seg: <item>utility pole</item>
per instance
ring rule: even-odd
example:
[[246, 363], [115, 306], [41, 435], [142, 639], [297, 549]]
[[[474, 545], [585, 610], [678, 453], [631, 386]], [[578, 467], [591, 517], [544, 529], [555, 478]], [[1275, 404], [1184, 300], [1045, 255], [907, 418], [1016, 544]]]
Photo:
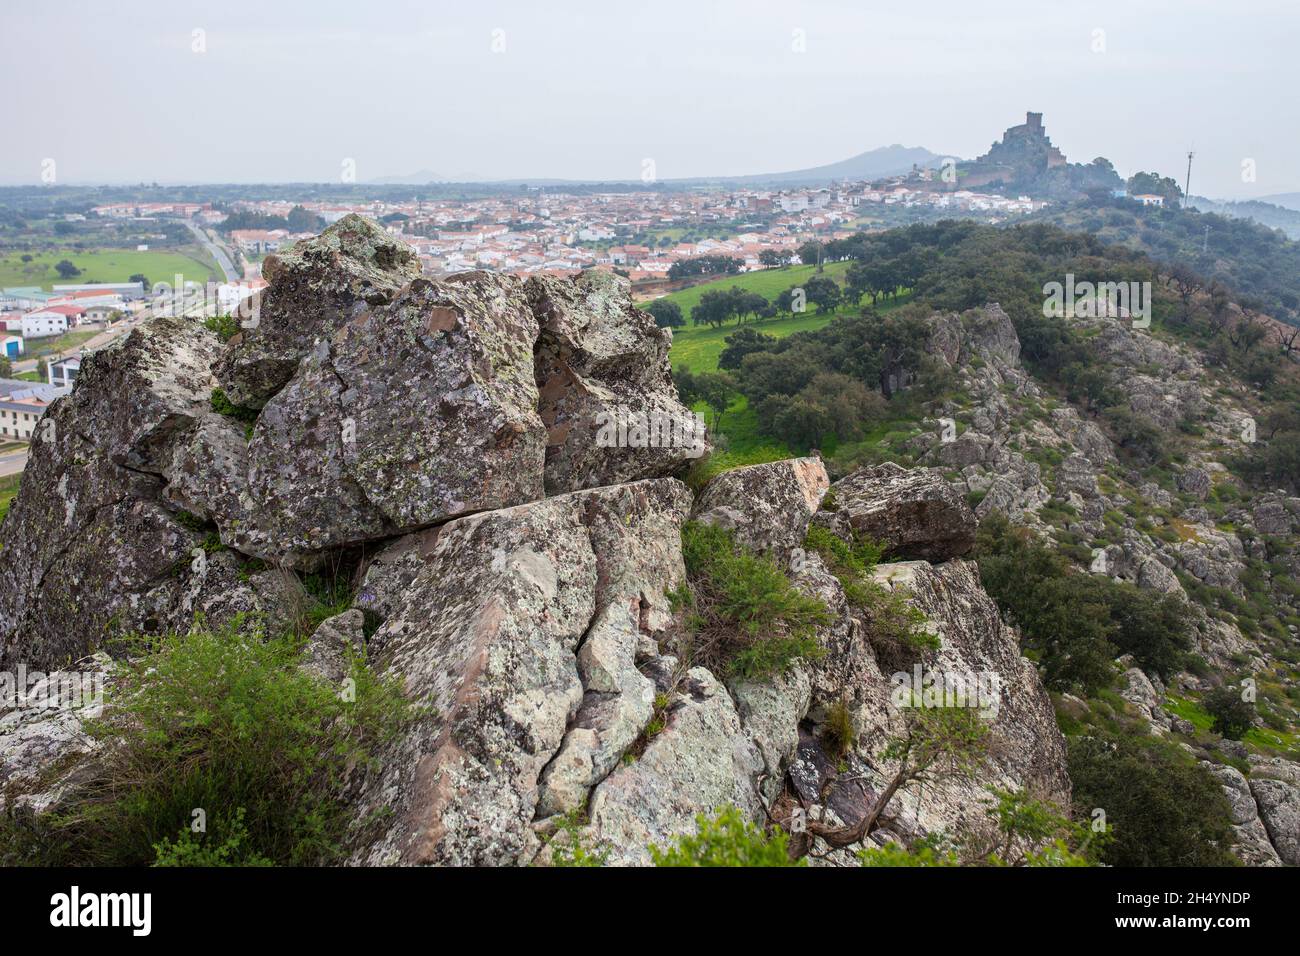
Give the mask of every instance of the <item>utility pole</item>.
[[1187, 155], [1188, 159], [1188, 163], [1185, 183], [1184, 196], [1184, 207], [1186, 207], [1190, 200], [1190, 177], [1192, 162], [1194, 155], [1194, 151], [1189, 151]]

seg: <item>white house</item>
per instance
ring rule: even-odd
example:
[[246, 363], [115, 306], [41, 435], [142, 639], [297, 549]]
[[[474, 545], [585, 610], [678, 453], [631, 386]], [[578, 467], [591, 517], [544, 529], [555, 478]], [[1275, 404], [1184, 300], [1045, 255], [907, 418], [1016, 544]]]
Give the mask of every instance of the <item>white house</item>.
[[1137, 194], [1131, 197], [1146, 206], [1151, 206], [1162, 207], [1164, 202], [1164, 197], [1156, 194]]
[[68, 330], [68, 315], [64, 312], [57, 309], [47, 309], [27, 313], [22, 316], [21, 325], [21, 333], [24, 338], [31, 338], [48, 337], [62, 334]]
[[71, 357], [48, 363], [48, 381], [51, 386], [60, 387], [71, 387], [79, 371], [81, 363], [81, 357]]

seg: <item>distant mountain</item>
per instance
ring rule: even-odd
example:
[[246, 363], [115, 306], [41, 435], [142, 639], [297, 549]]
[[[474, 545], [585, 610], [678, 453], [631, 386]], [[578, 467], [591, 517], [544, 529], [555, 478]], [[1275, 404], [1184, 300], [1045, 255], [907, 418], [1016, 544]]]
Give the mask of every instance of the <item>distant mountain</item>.
[[[822, 184], [840, 180], [869, 180], [910, 172], [914, 165], [924, 168], [939, 166], [947, 154], [936, 154], [923, 147], [907, 147], [895, 144], [874, 149], [832, 164], [800, 170], [738, 176], [695, 177], [662, 180], [672, 185], [685, 185], [711, 183], [804, 185]], [[481, 180], [471, 174], [452, 176], [427, 170], [408, 174], [381, 177], [368, 181], [375, 185], [421, 185], [431, 183], [477, 183], [485, 185], [515, 185], [556, 186], [568, 184], [603, 182], [623, 182], [623, 180], [516, 179], [498, 180]]]
[[1189, 202], [1191, 206], [1203, 212], [1213, 212], [1233, 218], [1249, 219], [1267, 227], [1282, 229], [1291, 240], [1300, 240], [1300, 194], [1289, 194], [1298, 203], [1294, 206], [1287, 206], [1277, 201], [1288, 193], [1267, 200], [1231, 201], [1212, 200], [1194, 195]]
[[869, 180], [910, 172], [914, 165], [924, 168], [937, 167], [948, 154], [936, 154], [923, 147], [910, 147], [894, 144], [864, 152], [845, 160], [822, 166], [799, 170], [774, 173], [697, 179], [692, 181], [743, 183], [815, 184], [841, 180]]

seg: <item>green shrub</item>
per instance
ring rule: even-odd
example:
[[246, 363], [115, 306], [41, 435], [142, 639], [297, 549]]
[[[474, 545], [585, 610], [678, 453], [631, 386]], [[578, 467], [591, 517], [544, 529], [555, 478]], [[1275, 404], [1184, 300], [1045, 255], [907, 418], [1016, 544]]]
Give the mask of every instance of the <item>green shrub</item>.
[[1111, 866], [1231, 866], [1235, 861], [1227, 848], [1232, 845], [1231, 812], [1225, 795], [1214, 778], [1176, 745], [1140, 733], [1072, 738], [1068, 742], [1068, 771], [1073, 784], [1073, 804], [1079, 814], [1090, 814], [1095, 807], [1104, 810], [1112, 838], [1100, 852], [1101, 861]]
[[1216, 689], [1205, 696], [1202, 701], [1203, 708], [1213, 717], [1212, 728], [1214, 732], [1233, 740], [1240, 740], [1254, 725], [1257, 710], [1252, 703], [1244, 699], [1241, 688], [1233, 686], [1225, 686]]
[[736, 807], [726, 807], [711, 819], [703, 815], [697, 817], [698, 833], [679, 837], [673, 845], [665, 850], [653, 845], [648, 848], [655, 867], [778, 867], [807, 865], [805, 860], [792, 861], [789, 856], [785, 832], [777, 828], [770, 836], [744, 818]]
[[[729, 529], [689, 521], [682, 528], [683, 552], [690, 590], [688, 619], [696, 641], [693, 651], [699, 663], [718, 665], [729, 674], [744, 678], [762, 678], [785, 671], [796, 658], [814, 659], [826, 653], [816, 640], [816, 629], [831, 622], [831, 614], [821, 601], [799, 592], [770, 557], [756, 555], [735, 541]], [[679, 593], [673, 596], [678, 605], [688, 600]]]
[[221, 342], [226, 343], [240, 331], [238, 320], [234, 317], [229, 315], [208, 317], [204, 323], [205, 327], [215, 333]]
[[[411, 716], [396, 682], [379, 680], [358, 660], [343, 690], [300, 670], [301, 644], [289, 637], [269, 639], [238, 619], [219, 631], [197, 625], [190, 633], [166, 635], [120, 666], [106, 694], [103, 716], [88, 725], [88, 732], [103, 745], [104, 765], [76, 798], [41, 825], [46, 862], [100, 865], [209, 865], [262, 863], [310, 865], [337, 861], [351, 817], [340, 793], [352, 768], [366, 763], [379, 745], [391, 739]], [[207, 833], [195, 834], [188, 829], [198, 809], [206, 816]]]
[[234, 404], [226, 395], [222, 389], [213, 389], [210, 398], [210, 405], [213, 411], [244, 423], [249, 426], [257, 420], [258, 410]]

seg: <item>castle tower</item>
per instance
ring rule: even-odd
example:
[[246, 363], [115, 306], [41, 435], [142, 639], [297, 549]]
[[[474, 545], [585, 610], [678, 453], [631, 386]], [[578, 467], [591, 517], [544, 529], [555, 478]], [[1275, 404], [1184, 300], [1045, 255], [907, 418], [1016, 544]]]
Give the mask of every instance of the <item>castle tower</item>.
[[1042, 113], [1027, 112], [1026, 117], [1026, 126], [1035, 131], [1042, 131]]

